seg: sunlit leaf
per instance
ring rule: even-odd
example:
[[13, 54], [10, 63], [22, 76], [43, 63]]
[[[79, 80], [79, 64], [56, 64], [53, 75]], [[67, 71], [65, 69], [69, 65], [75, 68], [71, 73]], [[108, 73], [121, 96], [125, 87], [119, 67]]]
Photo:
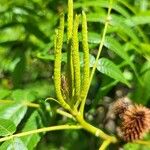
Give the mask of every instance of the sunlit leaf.
[[16, 138], [13, 139], [8, 141], [6, 141], [0, 146], [0, 150], [29, 150], [27, 148], [21, 140], [22, 139]]
[[11, 120], [0, 118], [0, 136], [7, 136], [13, 134], [16, 130], [16, 126], [15, 125]]
[[26, 106], [22, 104], [11, 103], [9, 104], [4, 104], [0, 106], [0, 117], [5, 119], [9, 119], [10, 120], [17, 126], [23, 118], [26, 112], [27, 108]]
[[[36, 111], [32, 113], [30, 117], [25, 124], [24, 128], [23, 128], [22, 132], [26, 131], [35, 130], [43, 126], [42, 123], [41, 117], [40, 116], [38, 112]], [[26, 146], [27, 146], [28, 150], [32, 150], [34, 148], [41, 138], [42, 134], [31, 134], [33, 135], [22, 137], [21, 138], [21, 139]]]

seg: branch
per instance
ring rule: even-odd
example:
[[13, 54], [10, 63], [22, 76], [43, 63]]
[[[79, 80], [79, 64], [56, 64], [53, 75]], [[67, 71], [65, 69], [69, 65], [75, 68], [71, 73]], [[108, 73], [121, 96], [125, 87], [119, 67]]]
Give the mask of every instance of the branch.
[[107, 147], [111, 142], [107, 140], [105, 140], [100, 147], [99, 150], [105, 150]]
[[97, 137], [99, 137], [105, 140], [109, 140], [110, 142], [115, 143], [117, 142], [117, 138], [115, 136], [111, 136], [107, 134], [100, 129], [96, 127], [95, 127], [84, 120], [84, 119], [79, 112], [75, 117], [76, 119], [80, 124], [83, 128], [85, 130], [91, 133]]

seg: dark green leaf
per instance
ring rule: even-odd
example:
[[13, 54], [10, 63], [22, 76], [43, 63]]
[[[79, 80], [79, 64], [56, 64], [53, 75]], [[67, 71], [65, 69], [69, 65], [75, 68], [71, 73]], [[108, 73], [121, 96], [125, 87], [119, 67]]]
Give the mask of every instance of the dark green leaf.
[[113, 62], [108, 59], [104, 58], [100, 58], [102, 59], [99, 59], [97, 67], [97, 70], [104, 74], [105, 74], [110, 77], [114, 79], [123, 83], [124, 83], [129, 86], [130, 85], [126, 79], [124, 77], [122, 73], [118, 67]]

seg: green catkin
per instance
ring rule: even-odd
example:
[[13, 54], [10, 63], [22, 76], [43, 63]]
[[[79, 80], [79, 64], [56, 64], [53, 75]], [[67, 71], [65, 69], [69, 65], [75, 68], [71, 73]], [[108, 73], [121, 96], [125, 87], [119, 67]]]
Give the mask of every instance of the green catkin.
[[69, 42], [72, 37], [73, 21], [73, 1], [72, 0], [68, 0], [68, 21], [67, 34], [67, 43], [69, 43]]
[[75, 18], [73, 29], [73, 33], [72, 37], [73, 35], [72, 42], [72, 57], [73, 61], [74, 75], [74, 81], [75, 79], [74, 83], [75, 85], [74, 84], [75, 90], [75, 99], [76, 101], [80, 99], [80, 83], [81, 85], [80, 78], [80, 66], [79, 51], [79, 45], [78, 36], [78, 32], [79, 20], [80, 16], [76, 15]]
[[64, 101], [61, 91], [61, 56], [62, 58], [61, 53], [63, 43], [64, 27], [64, 16], [62, 13], [61, 15], [59, 28], [56, 32], [56, 37], [54, 45], [55, 50], [55, 54], [54, 69], [54, 82], [56, 94], [58, 99], [62, 106], [68, 110], [69, 109], [70, 109], [69, 105]]
[[89, 77], [90, 70], [89, 65], [89, 54], [88, 39], [88, 34], [87, 25], [87, 21], [86, 16], [84, 12], [82, 12], [82, 44], [84, 56], [83, 60], [84, 59], [83, 74], [82, 88], [81, 91], [81, 100], [77, 102], [77, 106], [79, 105], [80, 101], [82, 101], [86, 95], [88, 89]]
[[67, 55], [67, 68], [66, 73], [68, 84], [69, 94], [70, 102], [72, 101], [73, 97], [74, 81], [73, 66], [72, 58], [71, 45], [72, 34], [73, 26], [73, 0], [68, 0], [68, 16], [67, 25], [68, 23], [67, 28], [67, 42], [68, 46]]

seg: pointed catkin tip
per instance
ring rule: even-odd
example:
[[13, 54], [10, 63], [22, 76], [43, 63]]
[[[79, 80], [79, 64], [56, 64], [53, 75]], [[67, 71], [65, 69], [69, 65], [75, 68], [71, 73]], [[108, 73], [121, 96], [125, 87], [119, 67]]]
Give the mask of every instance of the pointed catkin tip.
[[135, 140], [137, 140], [143, 137], [145, 133], [147, 133], [150, 129], [150, 109], [147, 108], [141, 105], [130, 105], [126, 111], [125, 112], [122, 119], [123, 119], [122, 122], [121, 126], [122, 136], [123, 140], [127, 142]]

